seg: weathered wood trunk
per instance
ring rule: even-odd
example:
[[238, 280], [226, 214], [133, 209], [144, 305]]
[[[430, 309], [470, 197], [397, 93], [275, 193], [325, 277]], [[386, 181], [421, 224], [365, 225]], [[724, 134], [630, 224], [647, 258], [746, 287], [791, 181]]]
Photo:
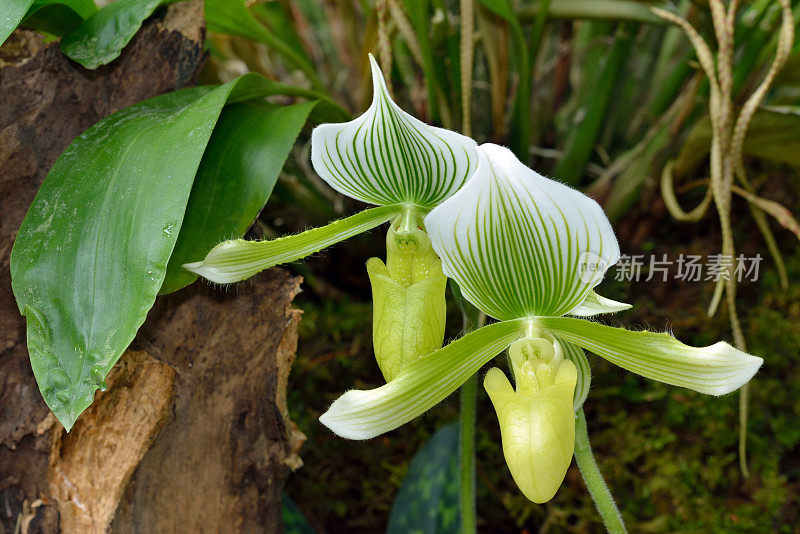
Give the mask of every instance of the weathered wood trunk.
[[300, 282], [279, 269], [271, 270], [237, 292], [222, 294], [199, 282], [176, 294], [159, 299], [132, 346], [109, 376], [109, 387], [81, 417], [70, 434], [66, 434], [42, 401], [28, 362], [24, 320], [19, 314], [10, 288], [9, 258], [14, 238], [35, 193], [54, 161], [75, 137], [101, 118], [143, 99], [192, 84], [202, 64], [204, 29], [201, 0], [175, 4], [147, 22], [116, 62], [90, 72], [62, 57], [57, 44], [44, 44], [38, 35], [19, 29], [0, 50], [0, 533], [23, 532], [184, 532], [280, 531], [280, 491], [289, 472], [301, 464], [297, 452], [304, 438], [288, 418], [284, 402], [287, 377], [294, 354], [299, 313], [290, 306]]

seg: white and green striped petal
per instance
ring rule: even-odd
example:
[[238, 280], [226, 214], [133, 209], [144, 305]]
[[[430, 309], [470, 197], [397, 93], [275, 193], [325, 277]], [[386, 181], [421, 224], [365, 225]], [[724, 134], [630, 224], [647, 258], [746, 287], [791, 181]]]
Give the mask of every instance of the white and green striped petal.
[[312, 133], [312, 163], [316, 172], [336, 190], [352, 198], [378, 205], [401, 203], [413, 204], [427, 210], [432, 208], [455, 193], [475, 171], [477, 164], [476, 143], [471, 139], [451, 131], [427, 125], [401, 110], [391, 99], [382, 74], [374, 58], [370, 54], [373, 82], [373, 102], [369, 109], [358, 118], [348, 123], [319, 125]]
[[342, 437], [350, 439], [368, 439], [397, 428], [420, 415], [447, 397], [485, 364], [515, 341], [525, 336], [525, 320], [495, 323], [481, 328], [424, 357], [402, 370], [393, 380], [381, 387], [370, 390], [351, 390], [336, 400], [320, 418], [320, 422]]
[[613, 313], [630, 309], [632, 305], [612, 300], [604, 297], [591, 290], [583, 302], [568, 312], [567, 315], [583, 317], [588, 317], [608, 313]]
[[402, 212], [403, 206], [382, 206], [365, 210], [352, 216], [335, 221], [323, 227], [314, 228], [301, 233], [266, 241], [248, 241], [241, 239], [225, 241], [214, 247], [203, 260], [182, 265], [184, 268], [216, 283], [227, 284], [244, 280], [267, 268], [277, 265], [301, 259], [334, 244], [376, 227], [399, 216]]
[[721, 341], [706, 347], [689, 347], [668, 334], [643, 331], [631, 331], [621, 328], [607, 326], [581, 319], [565, 317], [541, 317], [536, 319], [537, 327], [586, 349], [625, 369], [647, 378], [713, 395], [721, 395], [736, 390], [751, 379], [763, 362], [761, 358], [743, 352]]
[[478, 147], [479, 163], [475, 174], [461, 190], [426, 216], [425, 224], [436, 252], [442, 260], [444, 273], [458, 283], [467, 299], [490, 316], [503, 320], [522, 317], [563, 315], [582, 303], [601, 280], [607, 269], [619, 260], [619, 247], [611, 225], [599, 205], [587, 196], [560, 183], [547, 179], [524, 165], [506, 148], [490, 144]]

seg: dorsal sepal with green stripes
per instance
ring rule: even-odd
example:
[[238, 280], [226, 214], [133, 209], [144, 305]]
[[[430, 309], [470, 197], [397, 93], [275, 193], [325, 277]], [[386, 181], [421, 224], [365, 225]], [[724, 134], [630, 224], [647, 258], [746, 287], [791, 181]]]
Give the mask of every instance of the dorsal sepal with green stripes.
[[457, 192], [476, 170], [478, 160], [476, 143], [470, 138], [448, 130], [430, 126], [404, 112], [391, 98], [382, 73], [374, 58], [370, 54], [373, 82], [373, 100], [369, 110], [351, 122], [319, 125], [312, 133], [312, 163], [316, 172], [332, 187], [345, 195], [371, 204], [382, 205], [402, 203], [412, 204], [426, 210], [434, 207]]

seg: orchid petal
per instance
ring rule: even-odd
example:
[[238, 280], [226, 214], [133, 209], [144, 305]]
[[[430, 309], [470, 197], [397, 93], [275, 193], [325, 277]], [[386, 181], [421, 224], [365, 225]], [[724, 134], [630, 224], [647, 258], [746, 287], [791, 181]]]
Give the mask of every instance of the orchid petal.
[[426, 216], [425, 224], [436, 252], [442, 260], [444, 273], [458, 283], [467, 299], [487, 314], [502, 320], [522, 317], [563, 315], [582, 303], [601, 280], [607, 269], [619, 259], [619, 247], [609, 221], [597, 203], [579, 192], [542, 176], [525, 166], [506, 148], [486, 143], [478, 148], [479, 164], [475, 174], [461, 190]]
[[721, 341], [706, 347], [689, 347], [668, 334], [643, 331], [631, 331], [621, 328], [607, 326], [581, 319], [562, 317], [541, 317], [536, 319], [537, 326], [559, 337], [582, 347], [625, 369], [647, 378], [713, 395], [722, 395], [737, 389], [750, 380], [764, 361], [760, 358], [743, 352]]
[[401, 212], [401, 206], [383, 206], [366, 210], [347, 218], [335, 221], [323, 227], [314, 228], [298, 234], [267, 241], [248, 241], [240, 239], [225, 241], [214, 247], [202, 261], [182, 265], [184, 268], [216, 283], [226, 284], [244, 280], [269, 267], [297, 260], [319, 251], [331, 245], [376, 227], [398, 216]]
[[401, 371], [391, 382], [372, 390], [351, 390], [336, 400], [320, 418], [320, 422], [337, 434], [348, 439], [368, 439], [399, 427], [420, 415], [443, 400], [460, 386], [482, 366], [518, 339], [525, 336], [525, 320], [495, 323], [481, 328], [424, 357]]
[[432, 208], [456, 192], [473, 173], [477, 165], [476, 143], [471, 139], [451, 131], [429, 126], [401, 110], [391, 99], [382, 74], [374, 58], [370, 54], [373, 82], [373, 103], [363, 115], [348, 123], [319, 125], [312, 133], [312, 163], [316, 172], [333, 188], [347, 196], [366, 202], [379, 205], [407, 203], [426, 209]]
[[629, 309], [633, 306], [625, 303], [615, 301], [604, 297], [591, 290], [585, 300], [567, 313], [569, 315], [584, 317], [594, 316], [600, 314], [613, 313]]

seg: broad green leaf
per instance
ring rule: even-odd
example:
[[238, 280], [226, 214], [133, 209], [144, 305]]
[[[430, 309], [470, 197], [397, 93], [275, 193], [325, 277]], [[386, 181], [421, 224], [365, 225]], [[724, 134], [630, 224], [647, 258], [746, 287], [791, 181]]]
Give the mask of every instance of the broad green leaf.
[[170, 255], [177, 241], [194, 176], [224, 103], [252, 97], [268, 90], [266, 80], [256, 75], [247, 75], [223, 86], [192, 88], [163, 95], [125, 109], [101, 121], [74, 140], [48, 173], [19, 231], [11, 256], [12, 286], [20, 311], [28, 320], [28, 345], [33, 371], [46, 403], [67, 430], [92, 401], [95, 390], [104, 386], [104, 378], [136, 334], [163, 283]]
[[336, 190], [353, 198], [377, 205], [408, 203], [426, 210], [432, 208], [453, 194], [470, 178], [477, 166], [476, 144], [473, 140], [451, 131], [426, 125], [403, 111], [392, 101], [380, 70], [372, 55], [373, 101], [369, 109], [355, 120], [344, 124], [322, 124], [312, 132], [312, 163], [316, 172]]
[[315, 103], [311, 102], [288, 106], [280, 106], [259, 102], [245, 102], [227, 107], [215, 128], [195, 178], [178, 240], [169, 262], [166, 277], [160, 291], [163, 294], [177, 290], [193, 282], [198, 276], [182, 268], [183, 263], [201, 259], [222, 239], [243, 235], [265, 204], [293, 145]]
[[572, 361], [576, 368], [577, 372], [577, 380], [574, 395], [574, 408], [576, 412], [581, 409], [588, 395], [591, 381], [591, 372], [589, 364], [584, 351], [581, 347], [558, 336], [555, 336], [561, 345], [563, 350], [565, 359]]
[[17, 27], [27, 12], [34, 0], [0, 0], [0, 46]]
[[373, 345], [377, 361], [387, 382], [391, 381], [402, 369], [418, 359], [441, 347], [444, 339], [446, 314], [445, 290], [448, 280], [442, 273], [439, 261], [431, 270], [429, 276], [406, 287], [398, 283], [391, 275], [384, 262], [377, 258], [371, 258], [367, 263], [367, 270], [372, 287], [373, 303]]
[[479, 147], [480, 162], [473, 178], [457, 193], [432, 211], [425, 219], [425, 224], [436, 252], [442, 260], [444, 273], [457, 281], [466, 299], [490, 316], [503, 320], [525, 317], [563, 315], [585, 300], [594, 286], [600, 282], [606, 270], [619, 259], [619, 248], [611, 226], [598, 204], [579, 192], [542, 176], [522, 164], [507, 148], [486, 144]]
[[335, 221], [323, 227], [311, 229], [301, 233], [268, 241], [248, 241], [240, 239], [225, 241], [213, 248], [202, 261], [182, 265], [188, 270], [216, 283], [231, 283], [244, 280], [270, 267], [304, 258], [329, 246], [374, 228], [396, 217], [401, 213], [402, 207], [394, 205], [369, 209], [347, 218]]
[[541, 317], [536, 319], [536, 324], [547, 331], [592, 352], [625, 369], [651, 379], [713, 395], [721, 395], [733, 391], [749, 381], [763, 362], [762, 358], [747, 354], [723, 342], [719, 342], [707, 347], [695, 347], [687, 346], [668, 334], [643, 331], [632, 331], [603, 325], [581, 319], [562, 317]]
[[35, 0], [29, 9], [20, 25], [37, 30], [41, 30], [57, 36], [63, 35], [74, 29], [97, 10], [93, 0]]
[[629, 304], [615, 301], [606, 298], [591, 290], [585, 300], [566, 314], [571, 315], [585, 317], [608, 313], [613, 313], [629, 309], [633, 306]]
[[131, 40], [143, 23], [161, 4], [169, 2], [171, 0], [116, 0], [99, 10], [62, 38], [61, 49], [65, 55], [89, 69], [94, 69], [102, 65], [109, 63], [118, 57], [122, 50]]
[[386, 534], [456, 534], [460, 532], [459, 496], [459, 439], [460, 427], [458, 423], [451, 423], [440, 428], [414, 457], [392, 506]]
[[459, 387], [485, 364], [515, 341], [525, 335], [526, 320], [515, 320], [491, 324], [475, 331], [424, 357], [404, 370], [390, 382], [378, 388], [370, 390], [351, 390], [336, 400], [320, 418], [320, 422], [337, 434], [347, 439], [368, 439], [397, 428], [418, 416], [440, 402]]

